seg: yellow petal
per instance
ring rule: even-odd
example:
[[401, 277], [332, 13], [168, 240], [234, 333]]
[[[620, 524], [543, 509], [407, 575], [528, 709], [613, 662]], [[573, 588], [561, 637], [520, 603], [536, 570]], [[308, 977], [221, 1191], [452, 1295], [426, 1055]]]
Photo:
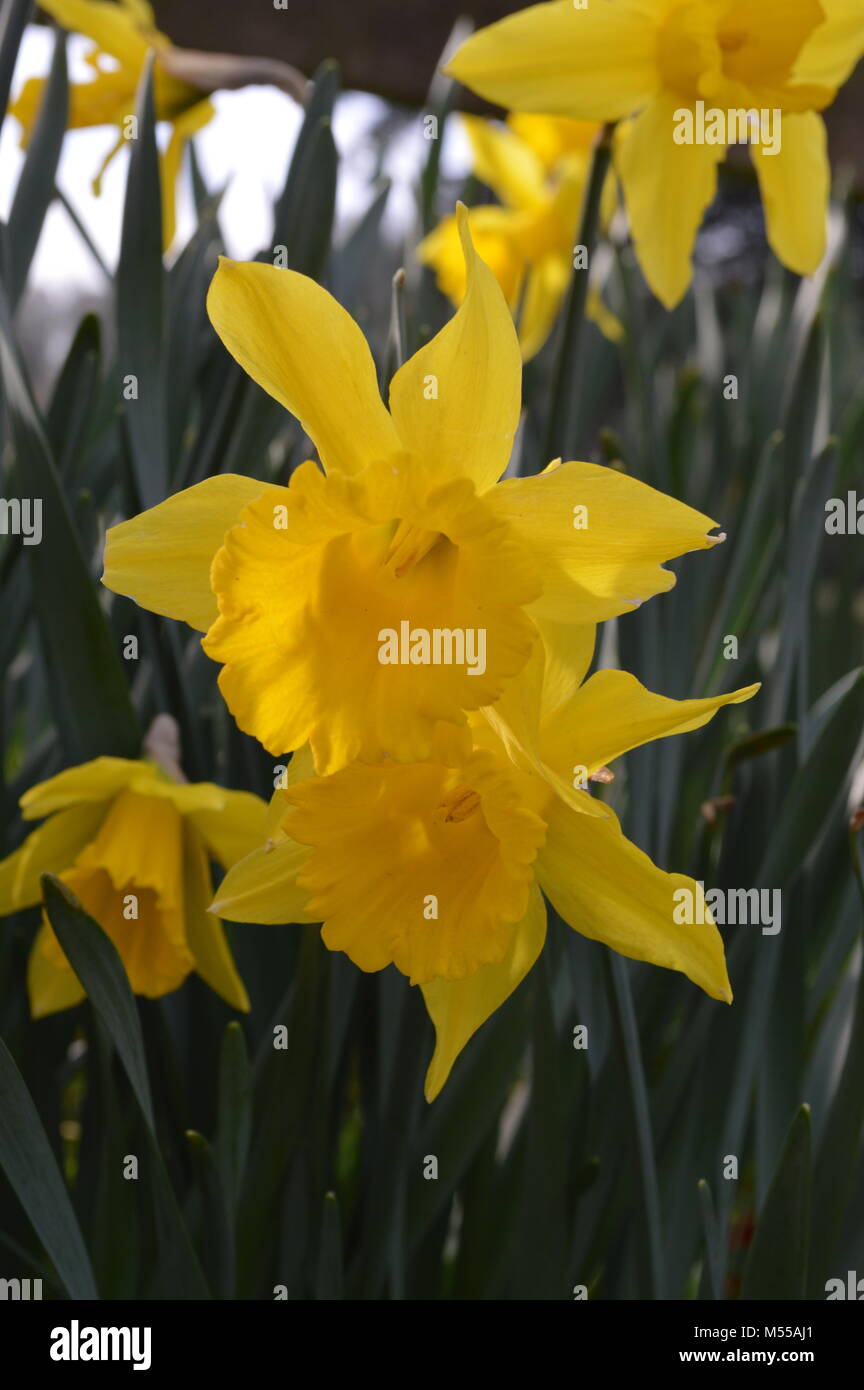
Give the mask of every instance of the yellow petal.
[[363, 334], [349, 314], [329, 293], [303, 274], [259, 263], [238, 263], [222, 257], [208, 293], [207, 310], [213, 325], [228, 350], [253, 379], [297, 418], [315, 444], [326, 470], [353, 474], [373, 461], [387, 459], [399, 451], [396, 433], [379, 393], [374, 362]]
[[[477, 254], [492, 272], [511, 310], [517, 307], [524, 278], [525, 259], [516, 242], [516, 232], [523, 215], [496, 205], [482, 205], [470, 210], [468, 216], [472, 241]], [[435, 271], [438, 287], [456, 305], [462, 304], [468, 280], [457, 216], [444, 218], [423, 240], [417, 248], [418, 259]]]
[[222, 788], [213, 788], [219, 795], [220, 804], [213, 808], [207, 807], [187, 812], [188, 818], [200, 833], [210, 855], [227, 868], [263, 844], [267, 836], [267, 803], [261, 798], [249, 792], [228, 791]]
[[72, 865], [76, 857], [96, 832], [105, 813], [105, 805], [100, 803], [66, 809], [53, 816], [30, 834], [19, 848], [0, 863], [0, 916], [37, 904], [41, 898], [40, 875], [45, 872], [59, 874]]
[[[133, 992], [152, 999], [178, 989], [195, 965], [183, 932], [182, 912], [162, 902], [157, 891], [134, 880], [118, 886], [106, 868], [93, 864], [71, 867], [62, 874], [62, 879], [87, 912], [110, 937], [121, 958]], [[58, 971], [66, 968], [73, 974], [57, 939], [43, 914], [43, 925], [49, 927], [40, 947]], [[31, 1006], [36, 1013], [38, 1001], [31, 996]], [[55, 1003], [54, 1008], [69, 1006]]]
[[648, 691], [635, 677], [624, 671], [605, 669], [596, 673], [556, 710], [542, 727], [541, 754], [551, 767], [565, 775], [576, 765], [585, 767], [589, 775], [629, 750], [654, 740], [694, 730], [709, 722], [721, 707], [750, 700], [760, 688], [758, 684], [715, 697], [677, 701]]
[[751, 153], [758, 178], [765, 212], [767, 237], [771, 248], [782, 264], [800, 275], [811, 275], [819, 266], [826, 250], [828, 205], [831, 179], [825, 124], [821, 116], [815, 112], [787, 113], [782, 116], [782, 139], [779, 151], [770, 156], [761, 145], [752, 144]]
[[[522, 773], [528, 774], [529, 782], [522, 792], [543, 816], [554, 795], [579, 813], [604, 818], [608, 813], [607, 806], [587, 793], [582, 777], [574, 778], [572, 770], [553, 768], [541, 755], [541, 737], [547, 700], [557, 697], [566, 698], [558, 683], [569, 693], [581, 679], [590, 662], [594, 641], [594, 627], [567, 629], [572, 647], [566, 657], [563, 648], [551, 652], [545, 642], [533, 652], [528, 664], [517, 680], [511, 682], [499, 700], [482, 711], [489, 726], [513, 763]], [[472, 721], [472, 730], [475, 740], [486, 744], [476, 723]]]
[[210, 101], [199, 101], [193, 106], [182, 112], [175, 118], [168, 145], [160, 161], [160, 173], [163, 225], [163, 250], [167, 251], [173, 242], [176, 230], [176, 186], [181, 174], [183, 153], [187, 142], [215, 116], [215, 109]]
[[208, 909], [212, 894], [212, 879], [206, 851], [198, 833], [187, 826], [185, 840], [184, 874], [185, 880], [185, 921], [187, 941], [195, 962], [195, 969], [202, 979], [232, 1007], [241, 1011], [249, 1011], [250, 1004], [247, 992], [234, 963], [222, 924]]
[[550, 173], [562, 157], [572, 154], [590, 155], [601, 126], [597, 121], [573, 120], [567, 118], [532, 114], [512, 113], [507, 118], [507, 125], [518, 137], [534, 151], [546, 171]]
[[[69, 111], [66, 128], [75, 129], [105, 125], [117, 125], [128, 115], [135, 111], [136, 77], [127, 68], [114, 71], [100, 72], [89, 82], [71, 84], [69, 91]], [[29, 78], [10, 105], [9, 111], [22, 125], [21, 145], [27, 148], [41, 105], [46, 83], [45, 78]], [[122, 147], [122, 136], [112, 154]]]
[[126, 5], [100, 0], [44, 0], [39, 6], [48, 13], [64, 28], [91, 38], [101, 50], [115, 58], [123, 66], [141, 69], [153, 40], [165, 42], [164, 37], [141, 22], [144, 18], [141, 12], [137, 14]]
[[492, 102], [520, 111], [568, 116], [602, 122], [618, 120], [643, 104], [658, 87], [654, 53], [656, 38], [656, 6], [646, 0], [591, 0], [585, 9], [577, 9], [570, 0], [557, 0], [525, 9], [473, 34], [446, 66], [447, 73]]
[[846, 82], [864, 52], [864, 9], [859, 0], [819, 0], [826, 20], [816, 27], [805, 43], [795, 63], [794, 76], [797, 81], [817, 84], [836, 89]]
[[599, 290], [594, 285], [589, 285], [586, 307], [586, 317], [593, 322], [608, 341], [614, 343], [621, 342], [625, 335], [624, 327], [621, 321], [607, 306]]
[[145, 762], [111, 757], [100, 757], [87, 763], [67, 769], [51, 778], [30, 788], [20, 799], [21, 814], [25, 820], [38, 819], [79, 803], [94, 802], [107, 802], [134, 780], [143, 777], [148, 778], [156, 775], [153, 765]]
[[654, 99], [631, 123], [626, 137], [615, 143], [615, 158], [638, 259], [648, 285], [668, 310], [674, 308], [685, 294], [692, 277], [691, 255], [704, 213], [714, 198], [717, 184], [717, 165], [726, 152], [722, 145], [676, 144], [673, 136], [676, 128], [674, 113], [683, 108], [682, 98], [676, 93], [664, 93]]
[[514, 208], [531, 207], [543, 198], [545, 181], [543, 165], [532, 148], [511, 129], [480, 117], [463, 116], [462, 121], [470, 142], [475, 176], [495, 193], [502, 203]]
[[539, 890], [532, 888], [527, 909], [521, 921], [508, 928], [510, 943], [502, 961], [482, 966], [467, 978], [455, 981], [436, 979], [422, 986], [426, 1006], [435, 1028], [436, 1036], [435, 1050], [425, 1078], [425, 1097], [430, 1102], [437, 1097], [448, 1078], [455, 1061], [472, 1036], [515, 990], [534, 965], [543, 947], [546, 930], [546, 908]]
[[40, 1018], [77, 1005], [85, 998], [85, 992], [73, 970], [60, 950], [52, 929], [44, 923], [37, 933], [28, 961], [27, 974], [27, 984], [31, 1013], [34, 1018]]
[[268, 924], [301, 923], [315, 920], [305, 911], [310, 894], [297, 886], [297, 877], [309, 856], [309, 847], [284, 838], [279, 842], [256, 850], [238, 862], [228, 871], [219, 888], [209, 910], [227, 920]]
[[530, 360], [545, 343], [552, 329], [567, 287], [570, 271], [569, 262], [557, 256], [545, 256], [533, 266], [527, 277], [518, 328], [521, 351], [524, 360]]
[[675, 574], [660, 567], [662, 562], [691, 550], [711, 548], [719, 539], [706, 534], [716, 523], [687, 506], [612, 468], [580, 462], [552, 465], [540, 475], [504, 481], [488, 498], [495, 512], [509, 522], [516, 537], [543, 559], [543, 595], [527, 610], [539, 621], [593, 624], [637, 607], [643, 601], [674, 586]]
[[507, 304], [495, 277], [474, 250], [468, 226], [468, 213], [461, 204], [457, 212], [467, 273], [467, 290], [460, 308], [445, 327], [398, 370], [390, 386], [390, 404], [393, 420], [406, 449], [426, 467], [432, 476], [442, 479], [464, 476], [472, 478], [479, 492], [491, 486], [503, 473], [509, 460], [521, 407], [521, 358], [516, 334]]
[[623, 835], [616, 817], [601, 820], [579, 815], [559, 803], [550, 814], [546, 841], [536, 861], [539, 883], [561, 917], [580, 934], [603, 943], [624, 956], [680, 971], [712, 997], [731, 1003], [732, 995], [725, 964], [723, 941], [706, 908], [704, 924], [680, 925], [673, 917], [680, 900], [675, 894], [685, 889], [699, 899], [702, 892], [693, 880], [683, 875], [665, 873]]
[[102, 581], [111, 591], [133, 598], [139, 605], [151, 611], [186, 622], [192, 627], [205, 632], [217, 617], [217, 603], [210, 586], [210, 568], [228, 530], [235, 525], [244, 506], [265, 491], [265, 485], [243, 475], [223, 474], [204, 480], [131, 519], [111, 528], [107, 533]]

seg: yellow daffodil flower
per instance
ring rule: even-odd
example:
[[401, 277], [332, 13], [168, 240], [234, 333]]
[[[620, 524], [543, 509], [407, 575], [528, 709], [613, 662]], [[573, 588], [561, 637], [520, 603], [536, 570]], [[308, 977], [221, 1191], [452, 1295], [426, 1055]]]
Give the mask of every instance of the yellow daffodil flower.
[[[108, 531], [103, 581], [110, 589], [205, 632], [204, 650], [222, 665], [219, 687], [238, 725], [277, 756], [311, 742], [319, 774], [358, 760], [428, 758], [438, 725], [465, 737], [467, 712], [493, 702], [527, 663], [541, 626], [592, 624], [629, 610], [676, 582], [662, 561], [716, 543], [711, 519], [613, 470], [578, 461], [552, 465], [540, 475], [497, 483], [508, 463], [520, 411], [521, 359], [513, 321], [495, 277], [474, 251], [463, 209], [459, 212], [469, 285], [461, 306], [443, 330], [399, 369], [391, 383], [389, 412], [380, 398], [372, 356], [358, 326], [332, 297], [312, 280], [286, 269], [222, 260], [208, 295], [209, 316], [227, 347], [254, 380], [297, 416], [316, 445], [325, 471], [308, 461], [295, 470], [287, 488], [229, 474], [210, 478]], [[484, 645], [483, 664], [427, 664], [419, 647], [407, 661], [389, 658], [381, 634], [472, 632]]]
[[[105, 169], [124, 144], [124, 123], [135, 111], [137, 88], [149, 51], [156, 52], [153, 81], [156, 119], [172, 123], [171, 138], [161, 162], [163, 241], [166, 248], [173, 242], [175, 227], [175, 190], [185, 144], [216, 112], [205, 91], [168, 71], [172, 46], [169, 39], [156, 28], [152, 8], [141, 0], [44, 0], [40, 6], [65, 28], [91, 38], [95, 45], [86, 58], [94, 73], [93, 79], [70, 87], [69, 129], [113, 124], [121, 131], [93, 182], [93, 192], [98, 195]], [[41, 102], [46, 79], [29, 78], [9, 109], [22, 125], [22, 145], [27, 146]]]
[[478, 93], [510, 108], [605, 122], [627, 121], [617, 133], [615, 156], [637, 252], [649, 286], [669, 309], [681, 300], [691, 279], [691, 253], [701, 220], [716, 191], [717, 165], [729, 144], [745, 138], [743, 117], [750, 111], [760, 118], [758, 132], [750, 126], [751, 150], [764, 204], [769, 242], [781, 262], [802, 276], [814, 272], [824, 255], [830, 175], [824, 123], [818, 113], [830, 104], [864, 51], [864, 5], [858, 0], [596, 0], [578, 7], [572, 0], [556, 0], [515, 13], [470, 37], [450, 62], [448, 72]]
[[[211, 858], [227, 868], [261, 843], [266, 832], [266, 804], [253, 794], [227, 791], [211, 783], [175, 783], [155, 762], [103, 757], [65, 771], [29, 790], [19, 802], [25, 820], [48, 818], [0, 866], [0, 915], [38, 904], [41, 897], [40, 876], [47, 871], [60, 877], [115, 943], [134, 993], [154, 998], [177, 989], [193, 970], [233, 1007], [248, 1011], [250, 1001], [234, 965], [221, 923], [206, 910], [212, 895]], [[27, 967], [32, 1015], [39, 1017], [74, 1006], [85, 994], [44, 914]]]
[[[499, 197], [501, 206], [481, 205], [469, 211], [469, 226], [479, 255], [493, 271], [518, 322], [519, 341], [524, 361], [536, 354], [547, 340], [572, 273], [577, 229], [594, 140], [601, 127], [596, 123], [537, 116], [510, 115], [505, 126], [477, 117], [462, 117], [472, 150], [474, 174]], [[457, 219], [450, 215], [428, 234], [417, 249], [418, 258], [435, 270], [439, 289], [458, 305], [465, 294], [466, 279]], [[623, 332], [620, 322], [606, 307], [595, 286], [589, 288], [588, 315], [611, 341], [619, 340]]]
[[[756, 686], [711, 699], [674, 701], [651, 693], [625, 672], [604, 669], [574, 688], [573, 677], [546, 680], [535, 738], [523, 699], [503, 714], [497, 708], [473, 719], [474, 746], [465, 758], [454, 758], [449, 750], [417, 764], [354, 764], [324, 779], [312, 775], [312, 759], [305, 751], [292, 759], [287, 786], [272, 798], [269, 841], [228, 872], [212, 909], [227, 919], [267, 923], [320, 921], [326, 947], [343, 952], [363, 971], [377, 971], [392, 963], [422, 989], [438, 1038], [426, 1081], [427, 1100], [436, 1097], [467, 1040], [508, 997], [532, 967], [544, 944], [547, 917], [542, 892], [571, 928], [629, 957], [680, 971], [712, 997], [732, 1002], [721, 938], [707, 911], [696, 913], [697, 925], [679, 926], [673, 915], [682, 888], [704, 904], [699, 885], [682, 875], [665, 873], [626, 839], [612, 810], [582, 789], [586, 780], [631, 747], [705, 725], [721, 706], [750, 699]], [[579, 641], [583, 662], [590, 660], [592, 641]]]

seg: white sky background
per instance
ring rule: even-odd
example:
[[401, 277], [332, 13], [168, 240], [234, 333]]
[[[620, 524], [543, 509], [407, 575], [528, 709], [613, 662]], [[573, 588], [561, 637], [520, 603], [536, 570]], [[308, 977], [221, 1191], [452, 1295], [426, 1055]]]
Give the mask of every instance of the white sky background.
[[[203, 176], [211, 190], [228, 185], [219, 213], [229, 255], [247, 260], [269, 241], [273, 203], [281, 190], [303, 114], [289, 96], [269, 87], [250, 87], [240, 91], [215, 94], [216, 118], [194, 139]], [[109, 267], [117, 265], [128, 151], [122, 150], [108, 168], [99, 199], [92, 195], [90, 182], [117, 136], [112, 127], [67, 132], [58, 170], [58, 185], [74, 207]], [[362, 93], [347, 93], [338, 100], [334, 120], [334, 137], [341, 157], [337, 198], [337, 237], [361, 216], [370, 202], [374, 152], [367, 134], [387, 105], [379, 99]], [[30, 274], [29, 287], [47, 292], [54, 286], [65, 295], [102, 290], [105, 280], [61, 206], [54, 204], [49, 211]], [[393, 181], [383, 230], [395, 241], [410, 228], [414, 212], [413, 186], [428, 152], [419, 115], [405, 135], [391, 142], [383, 170]], [[22, 42], [12, 88], [14, 96], [28, 77], [48, 75], [54, 35], [48, 26], [28, 26]], [[0, 218], [8, 217], [23, 160], [18, 122], [9, 117], [0, 128]], [[441, 160], [444, 175], [457, 177], [469, 170], [468, 148], [457, 121], [448, 123]], [[188, 167], [178, 191], [176, 253], [195, 228]], [[92, 41], [72, 34], [67, 43], [70, 82], [86, 80], [92, 71], [82, 60]]]

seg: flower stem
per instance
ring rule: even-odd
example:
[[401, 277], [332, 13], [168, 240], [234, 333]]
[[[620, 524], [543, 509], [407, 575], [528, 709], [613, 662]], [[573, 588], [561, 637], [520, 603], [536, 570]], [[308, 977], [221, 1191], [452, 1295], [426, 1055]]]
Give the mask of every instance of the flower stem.
[[611, 162], [614, 122], [603, 126], [595, 145], [578, 234], [577, 246], [586, 248], [587, 264], [584, 269], [573, 269], [563, 315], [563, 329], [555, 368], [542, 464], [555, 457], [574, 458], [578, 440], [579, 415], [578, 411], [583, 364], [585, 311], [589, 285], [590, 267], [598, 236], [599, 215], [604, 184]]
[[623, 1049], [629, 1083], [639, 1168], [644, 1196], [650, 1278], [653, 1300], [665, 1299], [665, 1267], [659, 1189], [650, 1111], [638, 1031], [630, 986], [627, 961], [609, 949], [604, 956], [611, 1008]]

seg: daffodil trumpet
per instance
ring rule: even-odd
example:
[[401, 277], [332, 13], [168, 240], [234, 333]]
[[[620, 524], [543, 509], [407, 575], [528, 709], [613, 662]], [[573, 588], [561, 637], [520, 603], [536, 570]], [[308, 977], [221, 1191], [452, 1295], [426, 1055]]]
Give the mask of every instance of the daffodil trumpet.
[[[234, 1009], [249, 1010], [249, 998], [233, 961], [222, 924], [207, 910], [212, 894], [211, 859], [227, 869], [262, 842], [266, 831], [267, 804], [251, 793], [228, 791], [212, 783], [185, 783], [176, 760], [176, 741], [166, 735], [167, 716], [162, 716], [140, 761], [105, 756], [62, 772], [26, 792], [19, 805], [25, 820], [44, 820], [0, 866], [0, 915], [40, 904], [42, 873], [55, 874], [114, 941], [134, 993], [153, 999], [177, 989], [193, 970]], [[85, 993], [44, 913], [29, 959], [27, 979], [32, 1014], [38, 1018], [76, 1005]]]
[[[632, 747], [705, 725], [722, 706], [749, 700], [757, 686], [709, 699], [675, 701], [653, 694], [626, 672], [602, 669], [582, 684], [560, 673], [537, 684], [537, 657], [527, 679], [498, 705], [471, 719], [472, 747], [464, 756], [446, 744], [422, 762], [355, 763], [325, 777], [316, 777], [308, 749], [293, 757], [284, 788], [272, 797], [268, 842], [228, 871], [211, 910], [230, 920], [267, 923], [322, 922], [322, 941], [366, 972], [394, 965], [421, 989], [438, 1038], [425, 1085], [429, 1101], [440, 1092], [457, 1057], [477, 1028], [504, 1002], [533, 966], [545, 942], [547, 897], [570, 927], [626, 956], [682, 972], [713, 998], [732, 1002], [721, 937], [693, 879], [663, 871], [626, 839], [612, 810], [585, 789], [592, 779], [612, 780], [608, 764]], [[674, 911], [684, 889], [701, 905], [699, 919], [682, 926]]]
[[[243, 475], [216, 475], [108, 531], [103, 583], [155, 612], [185, 621], [203, 633], [203, 650], [222, 666], [218, 685], [238, 725], [277, 757], [310, 743], [318, 773], [333, 772], [355, 760], [422, 761], [445, 735], [468, 749], [467, 714], [495, 702], [526, 665], [541, 638], [560, 647], [563, 662], [578, 661], [571, 631], [626, 612], [676, 582], [664, 560], [718, 543], [713, 520], [615, 470], [583, 462], [555, 462], [537, 476], [504, 479], [521, 410], [521, 358], [516, 332], [502, 290], [472, 244], [467, 211], [457, 210], [468, 287], [460, 306], [443, 330], [396, 371], [384, 406], [371, 353], [357, 325], [334, 299], [311, 279], [283, 268], [221, 260], [207, 297], [210, 318], [231, 353], [257, 382], [298, 418], [321, 458], [298, 466], [286, 486], [272, 486]], [[451, 662], [425, 665], [379, 660], [380, 633], [398, 631], [404, 621], [416, 630], [484, 633], [482, 670]]]
[[[698, 227], [716, 192], [718, 165], [733, 138], [746, 136], [762, 197], [769, 243], [780, 261], [801, 276], [816, 271], [825, 253], [830, 174], [823, 110], [832, 103], [864, 51], [864, 9], [859, 0], [658, 0], [594, 0], [578, 7], [569, 0], [555, 0], [519, 11], [470, 36], [449, 62], [447, 72], [477, 93], [512, 110], [616, 123], [615, 161], [637, 254], [649, 286], [668, 309], [680, 302], [692, 278], [691, 258]], [[699, 115], [718, 111], [724, 120], [709, 127]]]

